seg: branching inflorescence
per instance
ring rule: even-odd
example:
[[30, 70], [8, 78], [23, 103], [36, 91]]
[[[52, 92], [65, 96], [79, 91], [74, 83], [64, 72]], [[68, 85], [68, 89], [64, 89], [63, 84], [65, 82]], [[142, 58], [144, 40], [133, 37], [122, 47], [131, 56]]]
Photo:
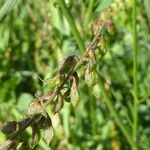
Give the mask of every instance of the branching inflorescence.
[[[106, 39], [105, 39], [108, 34], [105, 34], [106, 32], [110, 34], [114, 34], [115, 29], [114, 25], [111, 20], [107, 20], [106, 22], [102, 22], [98, 20], [93, 22], [91, 27], [94, 37], [87, 47], [85, 52], [81, 58], [79, 59], [76, 55], [72, 55], [66, 58], [58, 67], [56, 76], [52, 79], [45, 80], [48, 83], [57, 80], [59, 83], [55, 88], [53, 92], [49, 91], [45, 95], [41, 97], [36, 99], [31, 103], [27, 113], [23, 118], [18, 121], [13, 121], [5, 122], [1, 128], [1, 131], [8, 136], [8, 140], [0, 145], [0, 150], [12, 147], [14, 148], [18, 146], [23, 147], [27, 146], [23, 139], [21, 139], [21, 135], [27, 127], [31, 126], [32, 130], [32, 149], [39, 142], [40, 138], [40, 131], [43, 130], [45, 135], [43, 137], [47, 144], [50, 144], [51, 140], [53, 139], [54, 133], [51, 119], [49, 115], [46, 111], [45, 108], [49, 105], [52, 100], [55, 100], [54, 105], [52, 109], [52, 113], [55, 114], [59, 112], [63, 107], [64, 101], [69, 102], [75, 107], [76, 107], [80, 100], [79, 91], [78, 89], [79, 79], [77, 71], [78, 67], [85, 61], [85, 83], [89, 86], [95, 85], [98, 79], [97, 73], [96, 69], [98, 68], [98, 62], [102, 60], [107, 51], [106, 46]], [[65, 92], [61, 92], [65, 85], [67, 85], [67, 88]]]

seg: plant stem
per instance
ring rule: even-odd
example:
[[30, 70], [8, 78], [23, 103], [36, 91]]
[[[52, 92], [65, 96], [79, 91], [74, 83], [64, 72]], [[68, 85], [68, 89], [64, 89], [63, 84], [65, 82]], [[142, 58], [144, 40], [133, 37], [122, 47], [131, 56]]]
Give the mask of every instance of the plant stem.
[[78, 31], [74, 21], [72, 15], [70, 11], [66, 5], [65, 1], [63, 0], [59, 0], [59, 3], [62, 10], [68, 22], [74, 37], [77, 43], [81, 54], [83, 54], [84, 50], [85, 50], [85, 46], [83, 41]]
[[88, 86], [89, 99], [89, 103], [90, 107], [89, 105], [89, 111], [91, 122], [91, 131], [92, 135], [95, 135], [96, 133], [96, 122], [97, 124], [96, 119], [96, 115], [95, 104], [94, 97], [93, 93], [92, 93], [90, 88]]
[[132, 14], [133, 30], [133, 83], [134, 97], [134, 101], [133, 116], [133, 139], [135, 143], [134, 142], [135, 146], [137, 141], [137, 136], [138, 120], [138, 105], [137, 101], [138, 97], [138, 89], [137, 74], [137, 36], [136, 21], [136, 0], [133, 0], [132, 9]]
[[111, 112], [114, 118], [116, 123], [119, 127], [122, 132], [126, 138], [131, 147], [133, 147], [133, 141], [128, 131], [128, 130], [122, 122], [120, 117], [115, 109], [113, 104], [107, 92], [104, 87], [103, 82], [102, 84], [101, 78], [99, 72], [97, 72], [97, 73], [99, 77], [99, 85], [101, 88], [103, 95], [104, 93], [105, 101], [107, 106]]
[[87, 12], [87, 16], [85, 24], [86, 28], [87, 27], [92, 17], [92, 15], [94, 4], [94, 0], [90, 0], [89, 5]]

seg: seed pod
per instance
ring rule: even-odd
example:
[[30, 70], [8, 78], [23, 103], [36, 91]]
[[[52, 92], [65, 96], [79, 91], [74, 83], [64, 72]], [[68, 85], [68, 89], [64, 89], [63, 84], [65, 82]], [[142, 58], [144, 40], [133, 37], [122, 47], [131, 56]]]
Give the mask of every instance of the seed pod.
[[55, 114], [63, 108], [64, 103], [63, 98], [61, 93], [60, 91], [57, 95], [56, 103], [55, 104], [53, 110], [54, 115]]
[[79, 79], [77, 73], [74, 73], [72, 77], [73, 81], [71, 87], [70, 93], [70, 97], [71, 103], [74, 107], [77, 106], [80, 101], [80, 98], [78, 90], [78, 83]]
[[47, 144], [48, 146], [50, 144], [54, 137], [54, 130], [52, 126], [50, 126], [44, 129], [44, 137], [43, 137]]
[[17, 126], [17, 122], [15, 121], [8, 121], [10, 122], [5, 122], [1, 128], [1, 130], [4, 134], [8, 135], [11, 134], [16, 131]]
[[94, 86], [97, 84], [98, 80], [98, 76], [95, 70], [94, 70], [90, 68], [90, 64], [88, 62], [85, 72], [85, 82], [89, 87]]

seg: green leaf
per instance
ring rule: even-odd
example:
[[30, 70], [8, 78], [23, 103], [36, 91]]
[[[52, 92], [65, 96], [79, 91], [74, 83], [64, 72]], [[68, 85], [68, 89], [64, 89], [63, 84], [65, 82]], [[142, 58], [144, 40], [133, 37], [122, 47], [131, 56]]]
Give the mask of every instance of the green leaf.
[[28, 108], [30, 103], [31, 103], [34, 98], [31, 94], [27, 93], [22, 93], [19, 97], [17, 105], [18, 109], [22, 112], [28, 111], [27, 110]]
[[79, 97], [78, 87], [73, 83], [71, 87], [70, 93], [70, 97], [71, 103], [74, 107], [76, 107], [80, 101], [80, 95]]
[[150, 25], [150, 1], [148, 0], [144, 0], [144, 3], [145, 11], [147, 15], [149, 22]]
[[94, 87], [98, 82], [98, 76], [95, 70], [91, 70], [90, 65], [91, 64], [87, 64], [87, 66], [85, 72], [85, 82], [89, 87], [93, 86]]
[[18, 0], [7, 0], [0, 10], [0, 22], [2, 22], [2, 21], [13, 8], [14, 7]]
[[96, 11], [102, 11], [106, 9], [110, 6], [113, 1], [114, 0], [101, 0], [96, 9]]

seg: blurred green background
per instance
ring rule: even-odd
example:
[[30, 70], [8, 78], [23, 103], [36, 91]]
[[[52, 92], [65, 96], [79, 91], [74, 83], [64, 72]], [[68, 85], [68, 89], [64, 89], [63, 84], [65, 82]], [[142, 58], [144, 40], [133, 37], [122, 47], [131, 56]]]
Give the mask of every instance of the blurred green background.
[[[29, 103], [34, 99], [35, 94], [40, 95], [53, 88], [49, 85], [44, 85], [39, 79], [37, 75], [44, 79], [51, 77], [60, 61], [70, 55], [74, 54], [80, 57], [82, 50], [78, 46], [76, 39], [72, 33], [70, 24], [69, 24], [56, 1], [52, 0], [19, 0], [7, 17], [0, 23], [0, 125], [7, 120], [17, 120], [25, 114], [28, 108]], [[132, 128], [132, 105], [133, 101], [132, 86], [133, 79], [132, 70], [132, 19], [131, 15], [132, 11], [131, 6], [131, 0], [66, 0], [66, 3], [72, 15], [73, 20], [80, 34], [85, 46], [91, 39], [92, 35], [90, 31], [90, 25], [94, 19], [104, 20], [107, 18], [111, 18], [116, 26], [117, 30], [117, 34], [109, 40], [107, 47], [108, 51], [104, 59], [101, 63], [102, 67], [101, 72], [102, 77], [110, 84], [109, 91], [112, 97], [113, 104], [124, 124], [130, 132]], [[70, 104], [66, 102], [64, 107], [59, 114], [52, 117], [52, 120], [55, 131], [55, 137], [50, 146], [46, 145], [45, 141], [41, 139], [40, 142], [34, 149], [39, 150], [43, 149], [47, 150], [52, 149], [70, 150], [74, 149], [81, 150], [93, 149], [100, 150], [112, 150], [130, 149], [128, 144], [122, 133], [116, 124], [110, 111], [107, 107], [101, 89], [98, 85], [90, 89], [86, 86], [81, 72], [79, 89], [81, 98], [81, 103], [74, 109]], [[138, 95], [139, 99], [145, 97], [144, 101], [138, 105], [139, 116], [138, 117], [139, 122], [138, 135], [138, 143], [141, 150], [148, 150], [150, 146], [150, 98], [146, 95], [150, 93], [150, 0], [138, 0], [137, 9], [138, 53]], [[26, 141], [31, 142], [31, 128], [23, 136]], [[0, 143], [3, 143], [6, 139], [5, 135], [0, 132]], [[0, 9], [3, 5], [5, 0], [0, 0]]]

